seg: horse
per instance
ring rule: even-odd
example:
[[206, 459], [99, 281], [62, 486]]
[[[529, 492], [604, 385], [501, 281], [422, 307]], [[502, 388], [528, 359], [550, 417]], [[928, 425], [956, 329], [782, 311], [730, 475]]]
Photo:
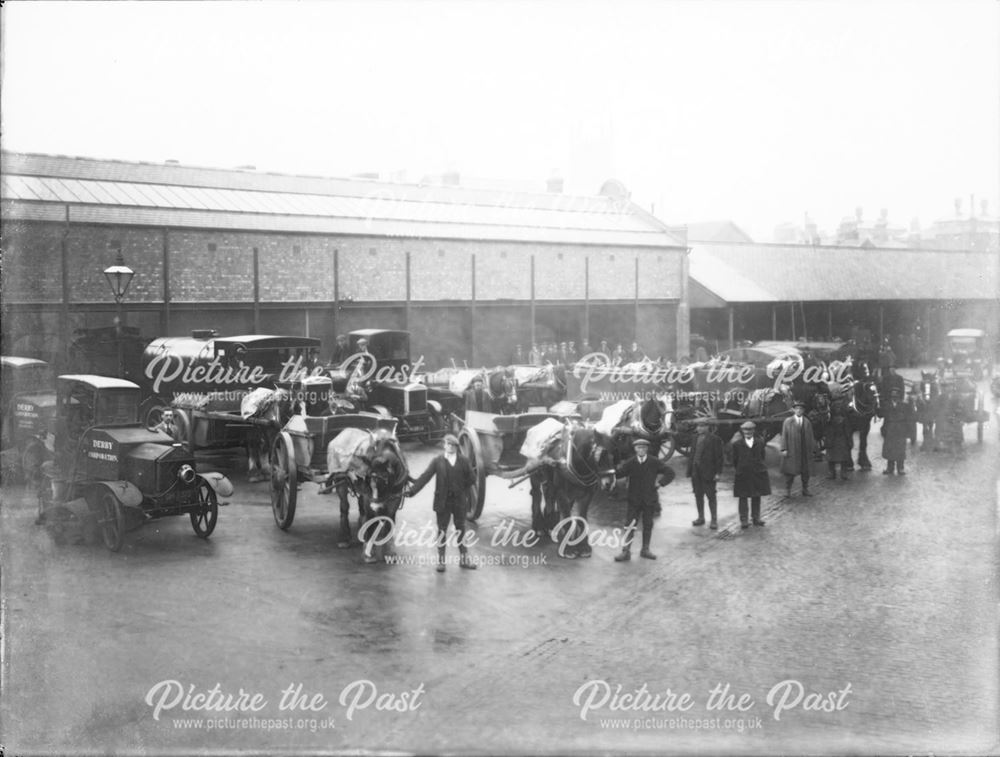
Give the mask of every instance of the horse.
[[[559, 510], [560, 522], [568, 525], [559, 542], [558, 555], [568, 559], [591, 557], [587, 519], [590, 505], [598, 488], [609, 492], [614, 485], [615, 479], [612, 455], [609, 440], [592, 427], [577, 427], [570, 430], [568, 439], [561, 439], [555, 451], [565, 463], [551, 469], [551, 477], [548, 482], [553, 497]], [[572, 515], [575, 504], [577, 515]]]
[[[858, 458], [858, 466], [862, 470], [871, 470], [872, 466], [867, 454], [867, 442], [871, 427], [872, 420], [880, 409], [880, 397], [877, 385], [872, 377], [854, 380], [847, 395], [848, 407], [847, 419], [849, 431], [852, 437], [854, 433], [859, 433]], [[845, 470], [851, 470], [855, 469], [852, 461], [845, 464]], [[864, 374], [868, 373], [865, 365]]]
[[[539, 459], [531, 460], [523, 469], [497, 474], [504, 478], [522, 478], [527, 474], [532, 480], [532, 527], [536, 534], [548, 532], [552, 539], [559, 542], [559, 556], [569, 559], [591, 556], [587, 520], [590, 505], [599, 487], [609, 492], [615, 483], [612, 439], [591, 426], [572, 424], [559, 434], [547, 445]], [[559, 524], [552, 524], [553, 503], [559, 514]], [[545, 495], [546, 511], [541, 510], [541, 492]], [[575, 505], [577, 514], [572, 514]]]
[[935, 371], [921, 371], [921, 380], [914, 385], [915, 409], [915, 416], [918, 422], [922, 427], [922, 450], [932, 449], [935, 443], [934, 438], [935, 427], [943, 405], [943, 396], [938, 375]]
[[295, 412], [288, 393], [282, 389], [269, 389], [262, 387], [249, 392], [241, 401], [241, 417], [252, 423], [244, 441], [248, 464], [247, 483], [255, 483], [270, 479], [269, 453], [280, 430]]
[[562, 364], [553, 365], [549, 364], [538, 368], [536, 373], [526, 378], [515, 371], [515, 378], [517, 382], [518, 404], [518, 412], [527, 412], [533, 405], [548, 408], [565, 398], [566, 394], [566, 366]]
[[507, 368], [499, 367], [485, 373], [485, 386], [487, 395], [490, 400], [493, 413], [505, 415], [516, 414], [518, 410], [517, 384], [512, 371]]
[[364, 545], [364, 563], [375, 563], [384, 556], [386, 546], [393, 537], [396, 513], [402, 505], [405, 487], [410, 480], [408, 466], [398, 442], [394, 437], [377, 438], [371, 451], [368, 473], [360, 486], [364, 511], [364, 523], [358, 533]]

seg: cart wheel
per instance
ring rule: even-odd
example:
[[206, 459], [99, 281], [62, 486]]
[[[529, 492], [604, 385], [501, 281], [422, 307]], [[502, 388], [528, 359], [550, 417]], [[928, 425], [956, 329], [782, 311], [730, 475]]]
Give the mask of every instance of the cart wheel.
[[113, 552], [118, 552], [123, 547], [125, 531], [125, 509], [121, 502], [109, 491], [104, 491], [100, 497], [99, 506], [100, 527], [103, 541], [107, 549]]
[[659, 459], [665, 462], [669, 460], [673, 456], [676, 447], [674, 434], [668, 434], [661, 440], [658, 452]]
[[193, 453], [193, 432], [191, 415], [189, 411], [184, 409], [174, 409], [174, 424], [176, 431], [176, 441], [181, 443], [187, 451]]
[[459, 436], [459, 446], [463, 454], [468, 460], [472, 469], [474, 481], [467, 511], [467, 520], [476, 521], [481, 516], [485, 500], [486, 471], [480, 442], [475, 433], [463, 428]]
[[286, 531], [292, 524], [294, 518], [297, 499], [298, 480], [297, 469], [291, 439], [287, 433], [283, 432], [276, 437], [271, 449], [269, 457], [271, 472], [271, 500], [273, 513], [277, 526]]
[[218, 503], [216, 493], [209, 484], [202, 480], [198, 486], [198, 498], [200, 507], [198, 511], [189, 513], [192, 526], [198, 537], [206, 538], [212, 534], [216, 525], [218, 516]]

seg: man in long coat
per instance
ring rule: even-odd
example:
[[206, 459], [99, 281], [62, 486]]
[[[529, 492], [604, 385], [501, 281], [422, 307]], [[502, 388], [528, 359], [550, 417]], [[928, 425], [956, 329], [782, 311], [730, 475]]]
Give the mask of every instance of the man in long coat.
[[445, 569], [445, 557], [449, 522], [453, 521], [458, 537], [458, 546], [460, 554], [460, 568], [476, 569], [477, 565], [469, 559], [465, 537], [466, 512], [470, 490], [474, 483], [474, 475], [470, 464], [460, 451], [457, 437], [449, 433], [443, 440], [444, 452], [433, 459], [425, 471], [406, 489], [406, 496], [415, 496], [432, 478], [436, 478], [433, 507], [438, 525], [438, 562], [436, 570], [442, 573]]
[[693, 527], [705, 525], [704, 510], [704, 501], [707, 496], [710, 514], [710, 530], [717, 530], [717, 494], [716, 483], [724, 464], [724, 444], [721, 438], [710, 431], [708, 423], [703, 421], [697, 424], [697, 434], [691, 455], [688, 457], [687, 476], [692, 479], [692, 484], [697, 510], [697, 519], [692, 522]]
[[672, 482], [675, 474], [666, 462], [649, 454], [650, 448], [649, 440], [638, 438], [633, 443], [636, 454], [623, 462], [616, 467], [616, 476], [628, 476], [628, 505], [626, 519], [627, 523], [622, 552], [614, 558], [616, 562], [624, 562], [631, 559], [631, 544], [637, 524], [641, 519], [642, 527], [642, 546], [640, 556], [647, 559], [657, 559], [650, 549], [654, 512], [658, 502], [657, 487], [667, 485]]
[[771, 495], [769, 476], [765, 461], [765, 444], [763, 438], [755, 434], [756, 425], [750, 420], [740, 426], [741, 437], [732, 443], [732, 453], [735, 475], [733, 493], [739, 500], [738, 504], [741, 526], [744, 530], [749, 527], [748, 516], [748, 501], [753, 524], [757, 526], [764, 526], [765, 522], [760, 517], [761, 496]]
[[805, 415], [805, 403], [797, 399], [793, 404], [794, 415], [784, 421], [780, 435], [782, 460], [781, 471], [785, 476], [786, 488], [786, 496], [791, 496], [791, 487], [795, 476], [801, 476], [803, 496], [812, 496], [808, 489], [810, 471], [815, 445], [815, 438], [812, 425]]
[[480, 376], [476, 376], [472, 381], [471, 387], [464, 392], [465, 404], [465, 409], [486, 412], [491, 412], [490, 399], [484, 390], [484, 381]]
[[852, 464], [852, 457], [853, 437], [847, 417], [846, 403], [838, 398], [831, 406], [831, 416], [824, 433], [827, 460], [829, 472], [827, 479], [837, 479], [837, 465], [840, 464], [840, 478], [847, 479], [846, 466]]
[[882, 474], [891, 476], [897, 469], [899, 475], [905, 475], [904, 467], [906, 456], [906, 447], [913, 421], [910, 405], [902, 400], [902, 393], [896, 389], [892, 389], [888, 402], [879, 409], [883, 420], [881, 432], [883, 437], [882, 457], [886, 460], [887, 466]]

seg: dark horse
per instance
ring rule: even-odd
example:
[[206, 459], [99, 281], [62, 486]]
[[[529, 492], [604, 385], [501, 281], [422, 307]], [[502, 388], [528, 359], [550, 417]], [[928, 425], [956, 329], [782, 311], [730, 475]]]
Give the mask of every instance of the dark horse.
[[[880, 398], [878, 388], [874, 379], [870, 377], [866, 364], [861, 363], [860, 378], [855, 378], [848, 392], [848, 411], [847, 418], [849, 430], [853, 438], [854, 433], [859, 433], [858, 459], [857, 463], [859, 468], [866, 471], [872, 468], [871, 462], [867, 455], [867, 442], [871, 427], [872, 420], [880, 408]], [[845, 464], [845, 470], [854, 470], [853, 461]]]
[[518, 409], [518, 402], [516, 381], [512, 372], [508, 368], [499, 367], [486, 373], [485, 381], [487, 393], [491, 403], [493, 413], [506, 415], [515, 414]]
[[915, 409], [915, 417], [922, 427], [922, 444], [921, 449], [925, 450], [934, 448], [935, 427], [943, 404], [942, 401], [943, 397], [937, 371], [921, 371], [921, 379], [914, 387]]
[[[591, 557], [587, 520], [590, 505], [598, 488], [609, 491], [614, 482], [614, 470], [609, 438], [591, 427], [576, 426], [566, 435], [560, 435], [545, 452], [544, 465], [531, 474], [540, 478], [541, 489], [546, 492], [546, 503], [554, 502], [558, 509], [560, 521], [552, 530], [551, 538], [559, 543], [558, 554], [567, 559]], [[533, 499], [533, 523], [541, 520], [542, 515]], [[576, 505], [576, 516], [572, 513]]]
[[409, 480], [409, 469], [397, 440], [393, 438], [376, 439], [371, 455], [368, 474], [359, 488], [362, 493], [359, 501], [363, 504], [364, 522], [357, 535], [364, 545], [364, 562], [377, 563], [385, 554], [386, 548], [393, 539], [396, 514], [402, 503], [404, 489]]

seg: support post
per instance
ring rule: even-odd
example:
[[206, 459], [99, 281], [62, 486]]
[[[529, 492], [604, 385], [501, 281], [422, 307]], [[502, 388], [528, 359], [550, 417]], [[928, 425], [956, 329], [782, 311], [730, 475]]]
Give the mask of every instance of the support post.
[[634, 274], [634, 318], [633, 341], [639, 342], [639, 259], [637, 255], [635, 259]]
[[171, 323], [171, 301], [170, 278], [169, 243], [169, 230], [165, 227], [162, 231], [162, 255], [163, 289], [162, 293], [163, 299], [163, 309], [161, 319], [161, 333], [165, 335], [170, 335]]
[[582, 341], [590, 342], [590, 310], [589, 287], [589, 257], [585, 257], [584, 311]]
[[[60, 243], [61, 299], [59, 317], [60, 322], [59, 327], [60, 339], [64, 345], [68, 345], [70, 340], [69, 315], [69, 302], [70, 298], [68, 238], [70, 233], [70, 206], [65, 205], [65, 223]], [[68, 366], [60, 365], [56, 369], [60, 371], [68, 370]]]
[[254, 333], [260, 333], [261, 329], [260, 320], [260, 303], [259, 270], [259, 252], [257, 247], [253, 247], [253, 325]]
[[535, 289], [535, 256], [532, 255], [530, 261], [530, 321], [531, 319], [530, 330], [531, 343], [533, 346], [537, 343], [536, 336], [536, 312]]
[[794, 341], [796, 340], [796, 334], [795, 311], [794, 302], [789, 302], [790, 309], [791, 325], [791, 340]]
[[404, 318], [404, 330], [411, 332], [411, 307], [412, 291], [411, 287], [412, 283], [411, 278], [411, 252], [405, 252], [405, 295]]
[[771, 312], [771, 330], [772, 334], [771, 337], [772, 341], [777, 341], [777, 310], [776, 306], [772, 305]]
[[479, 359], [477, 341], [477, 313], [476, 270], [476, 256], [474, 252], [471, 256], [471, 301], [470, 316], [471, 322], [470, 327], [471, 349], [471, 364], [475, 366], [479, 365]]
[[734, 306], [730, 305], [728, 308], [728, 337], [729, 349], [733, 349], [735, 347], [734, 334]]

